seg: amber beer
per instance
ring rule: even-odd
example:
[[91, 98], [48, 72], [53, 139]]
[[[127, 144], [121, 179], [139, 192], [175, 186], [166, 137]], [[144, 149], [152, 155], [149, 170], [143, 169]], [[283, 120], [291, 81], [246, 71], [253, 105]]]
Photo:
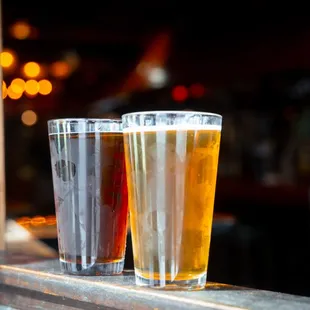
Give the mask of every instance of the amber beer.
[[123, 138], [122, 132], [87, 132], [83, 133], [49, 134], [50, 143], [56, 212], [57, 216], [60, 261], [63, 270], [68, 273], [92, 275], [99, 274], [111, 274], [121, 272], [123, 268], [126, 242], [128, 210], [127, 205], [127, 190], [125, 170]]
[[135, 268], [137, 284], [163, 287], [168, 286], [185, 287], [191, 289], [198, 289], [204, 286], [206, 279], [212, 222], [221, 130], [221, 126], [163, 126], [128, 128], [124, 130], [124, 137], [128, 184], [128, 195], [131, 218], [131, 226]]

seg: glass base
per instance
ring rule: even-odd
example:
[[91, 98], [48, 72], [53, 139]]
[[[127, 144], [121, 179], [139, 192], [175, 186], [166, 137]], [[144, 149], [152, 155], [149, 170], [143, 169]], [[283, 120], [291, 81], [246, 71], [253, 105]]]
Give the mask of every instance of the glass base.
[[119, 274], [123, 272], [124, 264], [124, 259], [121, 260], [117, 262], [109, 263], [96, 263], [87, 265], [76, 263], [71, 262], [67, 262], [61, 259], [60, 260], [60, 266], [62, 271], [67, 274], [76, 275], [91, 276], [114, 275]]
[[139, 275], [136, 271], [135, 274], [136, 286], [144, 286], [157, 289], [170, 290], [201, 290], [205, 288], [206, 283], [207, 273], [205, 273], [201, 275], [197, 278], [188, 280], [180, 280], [174, 281], [164, 280], [160, 280], [148, 279]]

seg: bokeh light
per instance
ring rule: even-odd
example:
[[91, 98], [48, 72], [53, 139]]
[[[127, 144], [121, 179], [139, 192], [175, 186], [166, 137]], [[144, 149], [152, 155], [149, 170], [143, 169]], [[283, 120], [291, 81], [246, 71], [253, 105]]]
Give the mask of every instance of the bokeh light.
[[16, 100], [20, 98], [21, 98], [22, 94], [23, 93], [15, 93], [12, 89], [11, 84], [7, 89], [7, 93], [8, 97], [14, 100]]
[[52, 89], [52, 85], [51, 82], [45, 79], [39, 81], [39, 93], [43, 95], [47, 95], [51, 93]]
[[153, 67], [155, 68], [151, 68], [148, 72], [148, 77], [147, 75], [148, 80], [152, 87], [157, 88], [159, 88], [164, 87], [168, 80], [168, 75], [165, 69], [158, 67]]
[[3, 80], [2, 83], [2, 97], [4, 100], [7, 96], [7, 87], [5, 82]]
[[14, 57], [13, 53], [9, 51], [3, 51], [0, 56], [1, 62], [1, 66], [4, 68], [8, 68], [12, 66], [15, 60]]
[[205, 87], [201, 84], [200, 83], [196, 83], [196, 84], [191, 85], [189, 89], [192, 97], [195, 98], [200, 98], [204, 96], [206, 91]]
[[11, 83], [11, 85], [12, 91], [18, 94], [23, 93], [25, 89], [25, 82], [24, 80], [20, 78], [18, 78], [14, 79]]
[[46, 224], [50, 226], [55, 225], [56, 225], [56, 216], [54, 215], [50, 215], [45, 217], [46, 221]]
[[46, 220], [45, 217], [41, 216], [36, 216], [32, 218], [31, 221], [31, 225], [36, 226], [40, 226], [46, 224]]
[[188, 95], [188, 91], [186, 87], [184, 86], [177, 86], [173, 88], [172, 93], [172, 97], [174, 100], [179, 102], [184, 101], [187, 99]]
[[21, 21], [19, 21], [17, 22], [11, 26], [10, 31], [11, 34], [14, 38], [22, 40], [28, 38], [30, 35], [31, 31], [31, 27], [28, 23]]
[[25, 84], [25, 92], [30, 95], [34, 95], [38, 94], [39, 90], [39, 83], [35, 80], [28, 80]]
[[32, 78], [39, 76], [41, 69], [39, 64], [35, 62], [29, 62], [25, 64], [23, 68], [23, 73], [24, 71], [25, 76]]
[[27, 126], [32, 126], [36, 124], [38, 119], [37, 115], [34, 111], [30, 110], [27, 110], [22, 113], [21, 118], [22, 123]]
[[26, 227], [30, 224], [31, 220], [31, 218], [29, 217], [22, 217], [16, 220], [16, 221], [18, 224], [23, 226]]
[[56, 220], [56, 216], [54, 215], [42, 216], [38, 215], [31, 218], [29, 217], [22, 217], [17, 219], [16, 222], [24, 227], [35, 226], [55, 226], [57, 221]]
[[70, 68], [69, 64], [63, 61], [56, 61], [58, 62], [54, 62], [50, 67], [50, 72], [54, 77], [61, 78], [65, 78], [69, 76], [71, 72], [71, 68]]

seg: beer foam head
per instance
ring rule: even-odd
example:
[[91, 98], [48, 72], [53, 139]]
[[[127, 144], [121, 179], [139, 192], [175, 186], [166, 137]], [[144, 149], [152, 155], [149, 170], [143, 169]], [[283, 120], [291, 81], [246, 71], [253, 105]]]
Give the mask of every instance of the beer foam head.
[[148, 132], [169, 131], [217, 131], [221, 131], [222, 126], [218, 125], [191, 125], [181, 124], [179, 125], [166, 125], [146, 126], [137, 126], [125, 128], [123, 130], [124, 133], [129, 133]]

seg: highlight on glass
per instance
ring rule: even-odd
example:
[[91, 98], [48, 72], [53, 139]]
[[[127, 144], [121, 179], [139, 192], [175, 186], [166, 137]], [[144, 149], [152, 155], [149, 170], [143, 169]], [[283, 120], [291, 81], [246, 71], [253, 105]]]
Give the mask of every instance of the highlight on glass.
[[127, 190], [125, 170], [122, 125], [120, 120], [100, 119], [59, 119], [49, 121], [48, 125], [55, 203], [58, 231], [59, 252], [61, 268], [65, 273], [83, 275], [98, 275], [117, 274], [123, 271], [126, 242], [128, 210], [127, 203]]
[[122, 115], [128, 191], [135, 270], [136, 284], [156, 288], [196, 290], [204, 288], [206, 282], [215, 192], [221, 131], [222, 117], [216, 114], [185, 111], [155, 111], [133, 113]]

